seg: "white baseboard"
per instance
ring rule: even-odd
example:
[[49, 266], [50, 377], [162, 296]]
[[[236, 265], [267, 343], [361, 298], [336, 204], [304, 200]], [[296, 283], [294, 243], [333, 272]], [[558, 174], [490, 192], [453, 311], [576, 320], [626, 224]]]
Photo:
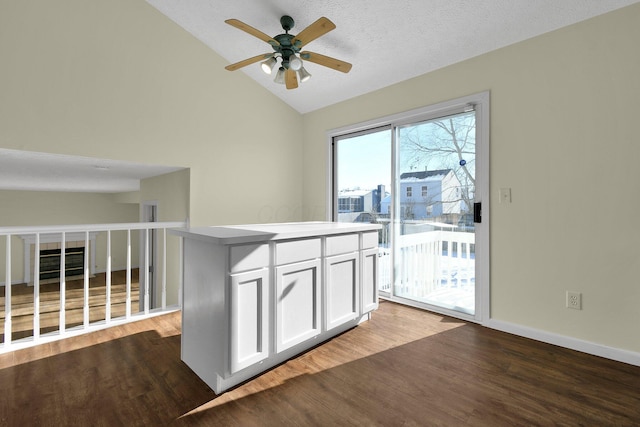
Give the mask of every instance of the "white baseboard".
[[539, 330], [511, 323], [493, 319], [490, 319], [483, 325], [487, 327], [516, 335], [582, 352], [593, 355], [637, 366], [640, 366], [640, 353], [630, 351], [606, 346], [599, 344], [570, 337]]
[[[12, 280], [11, 285], [23, 284], [26, 282], [22, 281], [13, 281]], [[0, 283], [0, 287], [2, 287], [6, 285], [6, 283], [7, 282], [3, 281], [1, 282]]]

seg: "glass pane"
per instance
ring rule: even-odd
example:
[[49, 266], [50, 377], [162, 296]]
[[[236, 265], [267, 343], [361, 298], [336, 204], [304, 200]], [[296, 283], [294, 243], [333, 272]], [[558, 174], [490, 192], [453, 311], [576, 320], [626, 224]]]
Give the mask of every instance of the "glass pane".
[[353, 222], [380, 223], [383, 227], [379, 234], [379, 290], [389, 293], [391, 282], [391, 269], [389, 239], [389, 226], [390, 222], [389, 207], [391, 196], [389, 192], [391, 188], [392, 145], [390, 128], [357, 135], [339, 138], [334, 141], [335, 172], [337, 203], [337, 222]]
[[397, 237], [394, 244], [396, 252], [396, 279], [393, 295], [474, 315], [475, 307], [475, 237], [472, 211], [475, 188], [475, 111], [413, 124], [397, 128], [398, 151], [396, 184], [397, 188], [396, 213], [395, 217]]

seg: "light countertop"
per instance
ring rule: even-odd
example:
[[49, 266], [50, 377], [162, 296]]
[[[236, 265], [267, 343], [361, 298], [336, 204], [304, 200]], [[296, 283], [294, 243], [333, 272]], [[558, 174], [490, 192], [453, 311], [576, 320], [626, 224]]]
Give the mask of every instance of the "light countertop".
[[381, 228], [380, 224], [324, 222], [298, 222], [293, 223], [252, 224], [223, 226], [195, 227], [174, 229], [169, 232], [185, 237], [204, 240], [223, 245], [290, 239], [304, 238], [317, 236], [350, 233], [377, 230]]

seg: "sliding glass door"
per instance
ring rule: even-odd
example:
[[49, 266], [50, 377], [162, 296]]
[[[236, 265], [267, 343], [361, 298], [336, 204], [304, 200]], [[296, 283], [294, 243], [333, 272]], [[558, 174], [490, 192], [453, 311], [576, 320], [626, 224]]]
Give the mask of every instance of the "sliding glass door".
[[358, 125], [356, 133], [345, 129], [332, 137], [333, 219], [342, 222], [368, 222], [381, 224], [379, 264], [379, 289], [381, 297], [465, 318], [478, 319], [480, 307], [488, 308], [488, 202], [482, 212], [481, 201], [488, 201], [488, 93], [395, 116], [366, 125]]
[[[333, 138], [333, 193], [333, 219], [339, 222], [360, 222], [381, 224], [382, 228], [379, 234], [379, 247], [384, 259], [390, 259], [390, 217], [388, 211], [392, 179], [392, 135], [390, 126], [384, 126]], [[379, 273], [384, 276], [379, 282], [379, 289], [384, 292], [389, 292], [392, 277], [390, 265], [387, 261]]]
[[473, 207], [475, 191], [475, 110], [429, 120], [401, 125], [396, 128], [397, 142], [397, 165], [395, 177], [394, 254], [396, 273], [394, 292], [395, 296], [472, 315], [475, 313], [475, 225], [473, 219]]

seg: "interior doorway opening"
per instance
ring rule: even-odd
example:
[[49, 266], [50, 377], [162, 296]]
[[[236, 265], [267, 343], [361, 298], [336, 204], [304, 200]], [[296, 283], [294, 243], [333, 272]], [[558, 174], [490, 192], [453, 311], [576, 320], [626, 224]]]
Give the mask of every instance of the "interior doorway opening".
[[[143, 267], [140, 273], [140, 311], [148, 311], [160, 306], [159, 295], [157, 288], [156, 272], [157, 264], [157, 230], [147, 230], [139, 236], [141, 240], [140, 259]], [[145, 201], [141, 205], [142, 215], [141, 222], [158, 222], [158, 203], [155, 201]]]

